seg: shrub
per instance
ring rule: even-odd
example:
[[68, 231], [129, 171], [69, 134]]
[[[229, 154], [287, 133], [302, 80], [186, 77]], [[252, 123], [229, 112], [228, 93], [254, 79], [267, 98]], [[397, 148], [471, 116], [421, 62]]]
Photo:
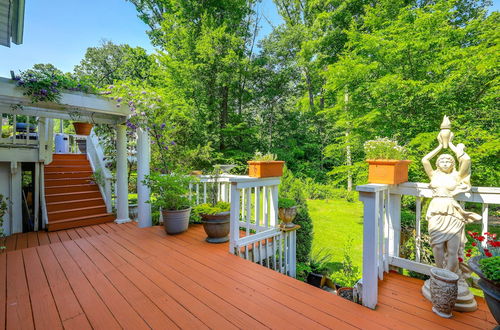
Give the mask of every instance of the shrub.
[[279, 198], [278, 203], [279, 208], [291, 208], [297, 204], [293, 199], [285, 198]]
[[286, 165], [284, 169], [279, 192], [281, 198], [288, 198], [296, 201], [297, 211], [297, 215], [294, 221], [294, 223], [302, 227], [297, 231], [297, 263], [304, 263], [308, 262], [312, 246], [313, 232], [313, 227], [312, 220], [309, 214], [305, 198], [302, 191], [303, 186], [302, 182], [294, 177], [291, 171], [286, 168]]
[[331, 274], [331, 277], [334, 282], [341, 287], [348, 287], [350, 288], [354, 286], [361, 277], [360, 272], [358, 267], [354, 266], [350, 254], [350, 252], [353, 241], [352, 237], [346, 244], [344, 248], [344, 255], [342, 263], [342, 268], [339, 270]]
[[480, 268], [481, 270], [488, 279], [500, 283], [500, 256], [496, 256], [494, 257], [484, 258], [480, 260], [479, 259]]
[[191, 201], [188, 195], [189, 191], [189, 184], [193, 181], [192, 177], [183, 175], [173, 174], [162, 175], [158, 173], [153, 173], [146, 177], [145, 184], [151, 189], [152, 197], [149, 203], [150, 203], [165, 210], [179, 210], [187, 208], [191, 205]]

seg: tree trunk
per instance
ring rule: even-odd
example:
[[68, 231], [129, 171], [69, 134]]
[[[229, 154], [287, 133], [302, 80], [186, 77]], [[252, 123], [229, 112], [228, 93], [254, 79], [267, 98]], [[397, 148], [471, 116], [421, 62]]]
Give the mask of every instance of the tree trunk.
[[[346, 163], [348, 167], [347, 176], [347, 189], [349, 192], [352, 191], [352, 174], [351, 170], [352, 166], [352, 158], [350, 142], [350, 126], [348, 123], [345, 134], [346, 140], [345, 138], [346, 148]], [[348, 107], [347, 105], [349, 100], [349, 96], [347, 90], [344, 95], [345, 107], [346, 116], [348, 116]]]
[[221, 109], [220, 118], [220, 150], [224, 150], [225, 149], [223, 128], [224, 129], [226, 127], [228, 119], [228, 101], [229, 87], [227, 86], [223, 86], [221, 91], [222, 97]]

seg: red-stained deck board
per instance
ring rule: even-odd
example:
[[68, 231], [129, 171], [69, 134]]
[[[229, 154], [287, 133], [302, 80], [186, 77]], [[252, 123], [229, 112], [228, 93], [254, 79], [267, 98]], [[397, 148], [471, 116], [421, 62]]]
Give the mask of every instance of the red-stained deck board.
[[0, 328], [5, 329], [6, 325], [5, 323], [5, 319], [6, 313], [5, 315], [6, 303], [6, 268], [7, 270], [6, 263], [6, 253], [1, 253], [0, 256]]
[[6, 281], [7, 285], [6, 314], [6, 328], [11, 329], [16, 328], [33, 329], [34, 327], [30, 300], [28, 286], [26, 280], [25, 268], [21, 251], [13, 251], [7, 253], [7, 277]]
[[26, 274], [34, 320], [37, 328], [46, 329], [62, 329], [63, 326], [59, 317], [57, 309], [43, 269], [36, 250], [35, 248], [31, 248], [22, 250], [25, 266], [27, 270]]

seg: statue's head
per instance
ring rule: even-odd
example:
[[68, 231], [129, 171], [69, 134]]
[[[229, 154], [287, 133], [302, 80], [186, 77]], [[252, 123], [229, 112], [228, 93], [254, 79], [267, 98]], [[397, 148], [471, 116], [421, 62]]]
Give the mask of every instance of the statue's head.
[[453, 156], [449, 154], [442, 154], [437, 158], [436, 165], [437, 169], [445, 173], [451, 173], [455, 168], [455, 160]]

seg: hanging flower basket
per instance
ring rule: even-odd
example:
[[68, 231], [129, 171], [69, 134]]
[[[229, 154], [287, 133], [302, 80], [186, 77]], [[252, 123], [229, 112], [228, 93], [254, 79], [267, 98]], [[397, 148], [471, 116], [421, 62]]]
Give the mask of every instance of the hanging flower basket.
[[368, 183], [394, 184], [399, 184], [408, 181], [408, 167], [411, 161], [407, 160], [386, 160], [378, 159], [376, 160], [366, 160], [369, 164], [369, 168]]
[[82, 135], [89, 136], [93, 127], [92, 123], [77, 122], [73, 122], [74, 130], [75, 128], [75, 133], [78, 135]]

